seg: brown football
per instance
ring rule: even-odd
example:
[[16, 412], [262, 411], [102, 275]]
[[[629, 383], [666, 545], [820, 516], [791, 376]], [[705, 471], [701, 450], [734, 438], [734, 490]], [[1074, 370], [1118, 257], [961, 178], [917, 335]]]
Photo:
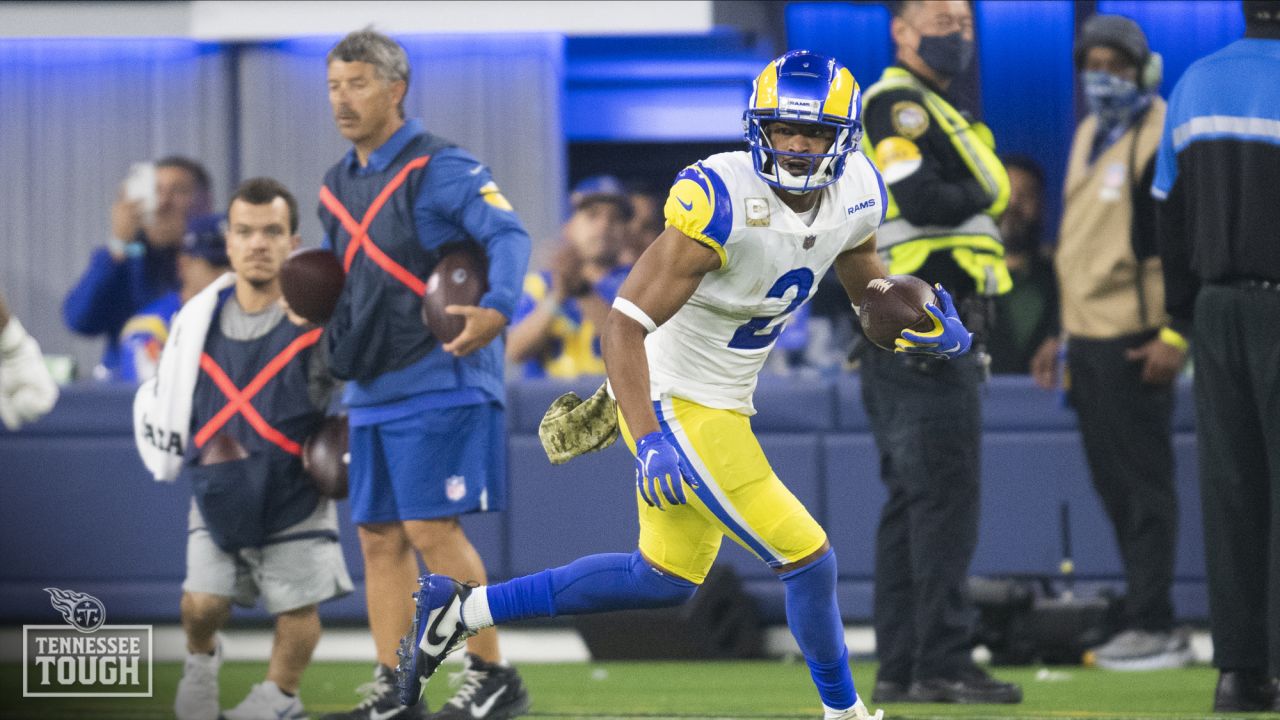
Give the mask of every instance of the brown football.
[[465, 325], [465, 316], [446, 313], [444, 308], [450, 305], [477, 305], [487, 288], [487, 267], [479, 248], [471, 245], [464, 245], [444, 254], [440, 259], [427, 279], [421, 307], [422, 322], [442, 344], [450, 342], [461, 333]]
[[224, 433], [217, 433], [200, 448], [199, 465], [210, 465], [245, 459], [250, 455], [241, 444], [231, 436]]
[[860, 311], [861, 326], [866, 337], [877, 346], [887, 350], [895, 350], [895, 341], [903, 330], [928, 331], [934, 326], [925, 309], [926, 304], [940, 305], [934, 290], [926, 281], [910, 275], [891, 275], [884, 278], [878, 278], [868, 283]]
[[345, 284], [345, 273], [341, 263], [334, 253], [324, 249], [313, 248], [294, 251], [282, 265], [280, 273], [281, 290], [292, 311], [314, 323], [325, 324], [332, 315]]
[[341, 499], [348, 496], [349, 441], [347, 415], [341, 414], [325, 418], [319, 428], [304, 441], [302, 455], [303, 467], [318, 493], [326, 498]]

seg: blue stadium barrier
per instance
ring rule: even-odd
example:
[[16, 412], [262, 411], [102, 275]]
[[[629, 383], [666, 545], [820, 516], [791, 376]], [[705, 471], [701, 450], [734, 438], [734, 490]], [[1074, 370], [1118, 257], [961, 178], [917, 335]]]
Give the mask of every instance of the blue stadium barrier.
[[[56, 622], [43, 587], [57, 587], [87, 592], [103, 600], [111, 622], [176, 622], [183, 574], [189, 487], [152, 482], [135, 454], [129, 428], [132, 387], [84, 383], [67, 387], [54, 413], [17, 433], [0, 431], [0, 473], [5, 489], [0, 508], [0, 542], [8, 560], [0, 568], [0, 624]], [[1061, 503], [1069, 503], [1074, 562], [1081, 582], [1121, 585], [1121, 568], [1112, 530], [1089, 483], [1073, 413], [1060, 405], [1057, 394], [1039, 391], [1024, 377], [996, 377], [985, 387], [981, 530], [973, 574], [1055, 574], [1061, 555], [1059, 516]], [[631, 459], [622, 443], [557, 467], [548, 463], [535, 434], [544, 409], [555, 397], [571, 389], [586, 397], [600, 385], [598, 377], [573, 381], [525, 381], [508, 388], [510, 511], [464, 519], [463, 523], [496, 579], [532, 572], [594, 552], [630, 552], [638, 536]], [[878, 458], [861, 403], [857, 375], [820, 382], [761, 377], [753, 426], [774, 467], [827, 530], [839, 556], [841, 608], [848, 622], [870, 618], [874, 543], [878, 514], [887, 494], [878, 478]], [[1194, 432], [1194, 407], [1187, 381], [1179, 385], [1175, 416], [1176, 478], [1180, 507], [1175, 594], [1175, 610], [1182, 621], [1208, 617]], [[767, 622], [783, 622], [782, 587], [765, 567], [744, 550], [726, 541], [720, 557], [739, 573]], [[364, 623], [363, 570], [357, 535], [344, 502], [340, 507], [342, 543], [358, 591], [321, 607], [326, 622]], [[249, 610], [237, 616], [265, 620], [263, 610]]]

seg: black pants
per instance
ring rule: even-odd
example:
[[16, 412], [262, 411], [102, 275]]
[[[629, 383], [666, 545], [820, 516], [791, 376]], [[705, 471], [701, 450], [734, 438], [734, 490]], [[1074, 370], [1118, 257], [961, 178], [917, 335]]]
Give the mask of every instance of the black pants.
[[1110, 340], [1070, 339], [1067, 357], [1071, 384], [1070, 399], [1077, 412], [1092, 483], [1113, 526], [1126, 576], [1125, 616], [1127, 627], [1152, 631], [1168, 631], [1174, 622], [1171, 599], [1177, 530], [1177, 507], [1171, 441], [1172, 387], [1144, 384], [1140, 378], [1142, 364], [1125, 359], [1124, 352], [1149, 340], [1153, 332]]
[[1226, 669], [1254, 669], [1280, 675], [1280, 292], [1205, 285], [1196, 300], [1193, 351], [1196, 377], [1197, 431], [1215, 667]]
[[969, 666], [976, 615], [966, 590], [969, 566], [976, 545], [979, 513], [980, 386], [983, 371], [977, 358], [970, 354], [953, 361], [923, 361], [874, 349], [863, 353], [862, 395], [879, 451], [882, 478], [890, 497], [882, 510], [876, 543], [874, 618], [880, 679], [899, 682], [950, 676]]

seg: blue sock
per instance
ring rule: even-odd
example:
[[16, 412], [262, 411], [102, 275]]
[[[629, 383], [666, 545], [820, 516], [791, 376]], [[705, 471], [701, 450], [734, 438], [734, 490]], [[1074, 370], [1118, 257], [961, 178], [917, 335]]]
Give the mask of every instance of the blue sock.
[[835, 594], [837, 573], [834, 549], [819, 560], [804, 567], [780, 576], [785, 588], [787, 621], [792, 633], [798, 642], [822, 701], [827, 707], [841, 710], [851, 707], [855, 701], [856, 694], [848, 662], [848, 651], [844, 641], [844, 631]]
[[495, 624], [528, 618], [674, 606], [687, 601], [698, 587], [693, 583], [666, 575], [656, 570], [637, 551], [631, 554], [614, 553], [586, 556], [567, 565], [488, 586], [487, 591], [490, 611]]

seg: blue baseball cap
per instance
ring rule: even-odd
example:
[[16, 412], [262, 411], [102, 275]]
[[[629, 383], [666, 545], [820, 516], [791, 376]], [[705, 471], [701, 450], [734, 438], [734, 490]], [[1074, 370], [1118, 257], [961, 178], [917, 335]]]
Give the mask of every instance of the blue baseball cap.
[[610, 175], [599, 175], [586, 178], [573, 187], [572, 194], [576, 197], [584, 197], [597, 195], [616, 196], [627, 196], [628, 192], [622, 183], [617, 177]]
[[180, 250], [182, 254], [203, 259], [215, 266], [229, 268], [230, 264], [226, 249], [225, 232], [226, 223], [224, 215], [212, 214], [192, 218], [188, 224], [187, 231], [182, 240]]
[[574, 186], [570, 195], [571, 211], [577, 211], [600, 202], [606, 202], [615, 205], [621, 212], [624, 220], [629, 221], [633, 215], [634, 211], [626, 186], [616, 177], [612, 175], [599, 175], [585, 178]]

